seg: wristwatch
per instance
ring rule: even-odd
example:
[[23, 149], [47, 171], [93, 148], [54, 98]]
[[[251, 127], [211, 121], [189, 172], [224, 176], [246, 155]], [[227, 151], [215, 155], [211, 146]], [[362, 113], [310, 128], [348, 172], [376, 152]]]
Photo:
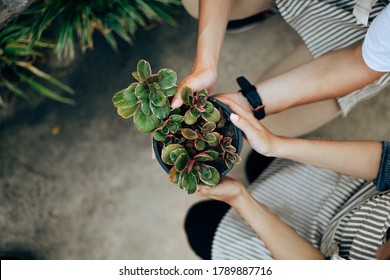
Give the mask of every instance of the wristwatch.
[[265, 117], [265, 113], [264, 106], [261, 99], [259, 94], [256, 89], [256, 87], [249, 82], [245, 77], [241, 76], [237, 78], [237, 82], [240, 88], [239, 92], [241, 92], [247, 99], [250, 105], [252, 110], [255, 117], [260, 120], [264, 118]]

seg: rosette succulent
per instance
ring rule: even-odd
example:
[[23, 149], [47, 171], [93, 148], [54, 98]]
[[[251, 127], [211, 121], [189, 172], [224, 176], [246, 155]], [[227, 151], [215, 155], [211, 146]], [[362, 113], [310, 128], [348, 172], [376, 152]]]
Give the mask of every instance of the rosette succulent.
[[218, 159], [219, 153], [212, 150], [208, 150], [200, 153], [191, 158], [191, 157], [185, 148], [179, 144], [172, 144], [163, 148], [161, 157], [165, 164], [172, 165], [170, 170], [169, 179], [172, 182], [176, 184], [182, 189], [184, 189], [189, 194], [195, 193], [197, 185], [210, 186], [216, 185], [220, 179], [220, 175], [217, 169], [210, 165], [205, 164], [205, 162], [212, 161]]
[[212, 122], [208, 122], [203, 125], [200, 129], [195, 129], [195, 130], [188, 128], [183, 128], [181, 131], [182, 134], [186, 139], [194, 141], [194, 145], [197, 150], [202, 150], [206, 147], [206, 143], [212, 147], [216, 147], [219, 143], [220, 135], [218, 132], [213, 132], [216, 128], [216, 123]]
[[114, 95], [113, 100], [114, 106], [117, 107], [117, 111], [119, 115], [126, 119], [132, 117], [136, 128], [140, 131], [146, 133], [154, 131], [162, 119], [166, 118], [170, 112], [170, 103], [167, 98], [171, 96], [177, 91], [177, 87], [176, 83], [177, 79], [177, 73], [169, 69], [162, 69], [156, 74], [152, 74], [150, 64], [144, 60], [140, 60], [137, 65], [137, 70], [132, 73], [133, 76], [138, 82], [133, 83], [126, 89], [120, 91]]
[[208, 99], [208, 92], [204, 89], [197, 92], [193, 92], [189, 87], [184, 87], [181, 92], [181, 97], [184, 104], [190, 107], [188, 111], [184, 114], [184, 122], [189, 125], [194, 124], [200, 116], [208, 122], [212, 122], [217, 123], [220, 119], [220, 114], [219, 112]]
[[236, 149], [232, 144], [232, 140], [234, 140], [230, 137], [224, 137], [220, 139], [220, 144], [223, 152], [222, 153], [222, 157], [225, 162], [226, 166], [230, 169], [231, 168], [236, 164], [242, 163], [241, 162], [241, 157], [236, 153]]

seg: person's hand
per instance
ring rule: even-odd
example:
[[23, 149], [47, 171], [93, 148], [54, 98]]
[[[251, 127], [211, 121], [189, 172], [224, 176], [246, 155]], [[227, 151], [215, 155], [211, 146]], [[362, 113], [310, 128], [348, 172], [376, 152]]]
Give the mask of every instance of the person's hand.
[[259, 153], [268, 156], [273, 156], [274, 148], [275, 150], [278, 140], [279, 142], [279, 137], [273, 134], [261, 124], [261, 122], [254, 117], [253, 112], [245, 109], [240, 105], [229, 98], [226, 98], [222, 101], [236, 114], [231, 114], [230, 119], [235, 126], [242, 130], [247, 141], [251, 146], [255, 150]]
[[186, 86], [190, 88], [194, 92], [198, 91], [204, 88], [210, 93], [211, 93], [215, 86], [217, 77], [217, 73], [211, 68], [201, 67], [203, 68], [196, 68], [184, 79], [182, 81], [179, 85], [178, 90], [174, 96], [171, 105], [172, 108], [178, 108], [183, 104], [180, 93], [183, 87]]
[[231, 93], [219, 93], [212, 96], [217, 99], [223, 103], [227, 105], [229, 103], [233, 102], [237, 104], [243, 109], [249, 113], [253, 114], [252, 110], [248, 101], [246, 97], [244, 97], [242, 93], [238, 92], [235, 92]]
[[378, 249], [376, 253], [377, 259], [384, 260], [390, 260], [390, 240], [388, 240], [386, 244], [378, 248]]
[[225, 202], [232, 206], [236, 204], [239, 199], [246, 191], [244, 185], [239, 181], [235, 179], [228, 176], [224, 176], [219, 183], [219, 184], [213, 187], [204, 187], [198, 186], [196, 193], [201, 196]]

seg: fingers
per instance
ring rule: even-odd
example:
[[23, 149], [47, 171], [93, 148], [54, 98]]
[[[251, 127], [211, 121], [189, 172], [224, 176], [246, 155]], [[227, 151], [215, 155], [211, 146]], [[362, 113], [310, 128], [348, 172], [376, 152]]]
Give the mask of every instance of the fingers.
[[233, 113], [230, 115], [230, 119], [235, 126], [242, 130], [245, 134], [248, 142], [249, 142], [253, 139], [255, 139], [257, 138], [258, 128], [252, 125], [252, 123], [243, 117]]

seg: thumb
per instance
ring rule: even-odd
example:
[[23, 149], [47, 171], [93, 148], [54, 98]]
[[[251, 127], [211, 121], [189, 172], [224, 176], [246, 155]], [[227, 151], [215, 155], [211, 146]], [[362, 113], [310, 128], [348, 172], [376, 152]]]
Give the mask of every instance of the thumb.
[[230, 115], [230, 119], [235, 126], [242, 130], [245, 134], [248, 142], [251, 140], [249, 139], [255, 139], [256, 137], [257, 130], [248, 120], [243, 117], [233, 113]]

